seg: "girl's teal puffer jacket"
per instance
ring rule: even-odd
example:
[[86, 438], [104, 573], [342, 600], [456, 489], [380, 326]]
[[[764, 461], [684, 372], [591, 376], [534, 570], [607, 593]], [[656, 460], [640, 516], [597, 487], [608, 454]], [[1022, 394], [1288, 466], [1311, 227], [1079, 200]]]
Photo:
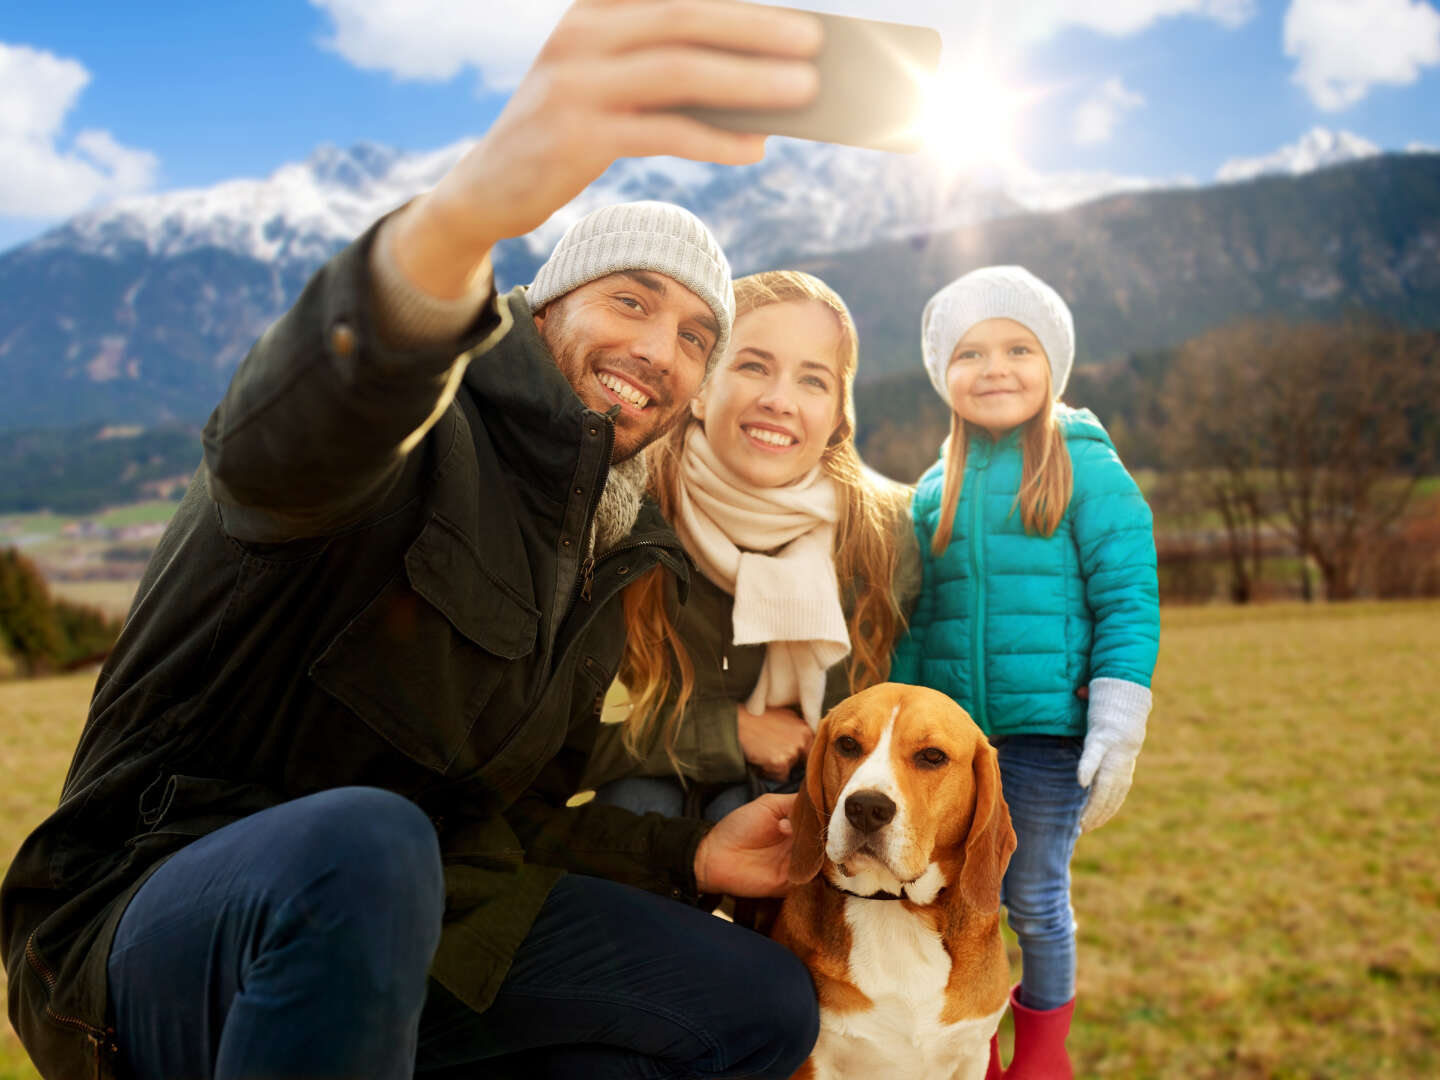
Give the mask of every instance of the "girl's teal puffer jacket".
[[943, 483], [943, 460], [930, 468], [919, 481], [911, 512], [923, 558], [923, 584], [907, 635], [897, 645], [890, 678], [944, 691], [967, 709], [987, 735], [1038, 734], [1084, 736], [1087, 704], [1074, 693], [1095, 678], [1116, 678], [1149, 687], [1158, 651], [1159, 611], [1152, 513], [1094, 414], [1056, 404], [1057, 416], [1073, 462], [1074, 492], [1059, 527], [1050, 538], [1025, 534], [1016, 498], [1022, 471], [1018, 429], [993, 442], [982, 432], [971, 435], [951, 543], [938, 558], [931, 553], [931, 538], [937, 528]]

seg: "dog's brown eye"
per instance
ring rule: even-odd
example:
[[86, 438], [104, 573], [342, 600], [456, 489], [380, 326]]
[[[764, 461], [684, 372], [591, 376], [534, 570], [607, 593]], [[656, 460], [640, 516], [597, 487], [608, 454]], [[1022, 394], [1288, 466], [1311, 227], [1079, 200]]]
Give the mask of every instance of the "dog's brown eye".
[[943, 750], [936, 747], [928, 747], [915, 754], [916, 765], [927, 768], [935, 768], [943, 765], [948, 761], [948, 757]]
[[845, 756], [854, 756], [860, 753], [861, 747], [858, 741], [853, 737], [846, 735], [842, 735], [835, 740], [835, 746], [838, 752]]

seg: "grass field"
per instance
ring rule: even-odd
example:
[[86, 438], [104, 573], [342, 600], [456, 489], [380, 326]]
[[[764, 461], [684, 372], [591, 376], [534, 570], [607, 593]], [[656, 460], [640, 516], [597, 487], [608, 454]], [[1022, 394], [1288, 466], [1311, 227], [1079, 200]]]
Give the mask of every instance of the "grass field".
[[137, 588], [138, 580], [110, 580], [64, 582], [50, 581], [48, 586], [52, 596], [80, 605], [98, 608], [106, 614], [121, 618], [126, 615]]
[[[1301, 607], [1166, 609], [1154, 716], [1131, 796], [1115, 821], [1080, 842], [1073, 870], [1080, 943], [1080, 993], [1071, 1045], [1080, 1077], [1270, 1078], [1280, 1080], [1440, 1077], [1440, 726], [1435, 723], [1440, 602]], [[0, 685], [0, 851], [7, 860], [29, 827], [54, 803], [94, 675]], [[14, 1038], [0, 1031], [0, 1080], [35, 1080]]]

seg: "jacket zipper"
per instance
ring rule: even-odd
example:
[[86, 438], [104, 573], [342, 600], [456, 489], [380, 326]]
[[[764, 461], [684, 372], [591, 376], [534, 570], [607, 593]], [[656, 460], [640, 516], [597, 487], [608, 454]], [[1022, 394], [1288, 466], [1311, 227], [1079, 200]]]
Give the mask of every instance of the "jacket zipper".
[[978, 727], [989, 733], [988, 718], [984, 639], [986, 633], [985, 572], [983, 517], [986, 475], [990, 461], [989, 447], [985, 449], [984, 459], [976, 463], [974, 482], [971, 486], [970, 545], [972, 574], [974, 582], [974, 609], [972, 619], [972, 667], [975, 690], [975, 717]]
[[[579, 598], [587, 602], [591, 601], [594, 571], [598, 561], [592, 556], [588, 556], [582, 565], [579, 583]], [[601, 555], [601, 561], [607, 560], [623, 552], [636, 550], [647, 547], [666, 548], [670, 546], [654, 540], [645, 540], [618, 545]]]
[[[110, 1038], [113, 1032], [95, 1027], [82, 1019], [55, 1012], [47, 1000], [45, 1007], [47, 1015], [57, 1023], [79, 1029], [96, 1042], [113, 1053], [117, 1048]], [[29, 964], [45, 985], [48, 993], [52, 998], [55, 991], [57, 979], [54, 973], [39, 955], [34, 943], [35, 931], [31, 931], [26, 943], [26, 957]]]
[[[579, 600], [589, 601], [593, 582], [594, 559], [592, 554], [587, 554], [581, 561], [570, 599], [562, 618], [555, 623], [557, 634], [560, 625], [567, 621]], [[594, 530], [593, 516], [597, 506], [599, 495], [604, 486], [603, 482], [598, 485], [592, 484], [585, 508], [584, 525], [578, 541], [581, 545], [588, 545]], [[605, 455], [607, 463], [613, 453], [614, 431], [614, 422], [609, 413], [601, 414], [604, 424]], [[607, 464], [606, 477], [607, 483], [609, 468]]]

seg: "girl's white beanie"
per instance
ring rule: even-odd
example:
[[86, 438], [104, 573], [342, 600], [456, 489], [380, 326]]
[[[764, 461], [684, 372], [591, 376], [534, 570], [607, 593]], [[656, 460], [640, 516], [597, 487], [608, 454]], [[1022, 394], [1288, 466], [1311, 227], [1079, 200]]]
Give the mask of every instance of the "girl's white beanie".
[[938, 291], [926, 304], [922, 317], [922, 344], [926, 369], [937, 392], [948, 406], [950, 401], [946, 375], [954, 347], [973, 326], [989, 318], [1009, 318], [1031, 330], [1044, 350], [1050, 366], [1054, 399], [1059, 399], [1068, 380], [1075, 354], [1075, 334], [1072, 313], [1061, 296], [1050, 286], [1024, 268], [1014, 265], [982, 267], [963, 276]]

